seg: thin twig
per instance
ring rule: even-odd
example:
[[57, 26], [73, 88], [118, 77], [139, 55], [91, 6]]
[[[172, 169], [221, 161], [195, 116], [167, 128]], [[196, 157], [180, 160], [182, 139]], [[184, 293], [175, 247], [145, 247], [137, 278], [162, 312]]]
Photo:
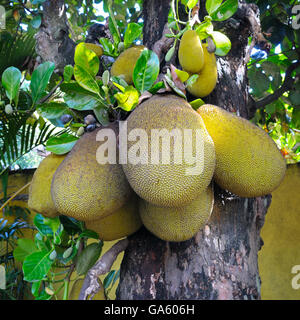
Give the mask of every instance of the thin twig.
[[84, 282], [79, 295], [79, 300], [86, 300], [89, 296], [90, 300], [101, 288], [98, 282], [98, 277], [109, 272], [114, 262], [119, 254], [127, 248], [129, 242], [127, 238], [126, 238], [119, 241], [106, 252], [88, 272], [84, 280]]

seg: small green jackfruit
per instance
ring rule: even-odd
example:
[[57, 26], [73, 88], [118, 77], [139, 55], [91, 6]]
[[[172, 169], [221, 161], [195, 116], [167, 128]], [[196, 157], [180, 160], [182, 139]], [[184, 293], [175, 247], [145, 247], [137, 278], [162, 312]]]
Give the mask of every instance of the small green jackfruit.
[[213, 191], [211, 186], [207, 186], [209, 187], [201, 193], [197, 198], [187, 205], [182, 207], [166, 208], [153, 205], [143, 200], [139, 200], [139, 210], [142, 221], [145, 227], [151, 232], [159, 238], [163, 240], [176, 242], [185, 241], [191, 238], [203, 227], [210, 217], [213, 208], [214, 196]]
[[219, 107], [211, 105], [203, 105], [197, 111], [202, 117], [206, 127], [214, 142], [216, 151], [216, 169], [214, 175], [214, 179], [219, 186], [241, 197], [256, 197], [265, 195], [270, 193], [279, 186], [285, 174], [286, 168], [286, 163], [281, 153], [274, 142], [265, 131], [261, 129], [247, 120], [237, 116]]
[[193, 95], [200, 98], [208, 96], [214, 89], [216, 85], [218, 76], [216, 59], [214, 53], [209, 53], [207, 50], [207, 44], [203, 44], [204, 60], [204, 66], [198, 74], [198, 79], [191, 85], [187, 86], [187, 90]]
[[128, 84], [132, 84], [133, 82], [133, 71], [136, 63], [138, 59], [145, 47], [141, 45], [137, 45], [139, 46], [133, 46], [129, 48], [122, 52], [113, 64], [111, 68], [111, 76], [119, 76], [123, 75], [124, 79], [127, 83]]
[[192, 30], [187, 30], [183, 35], [181, 39], [179, 48], [178, 52], [178, 56], [180, 64], [184, 70], [190, 73], [199, 73], [204, 66], [204, 54], [201, 41], [196, 31]]
[[51, 183], [54, 173], [65, 157], [65, 155], [59, 155], [51, 154], [43, 159], [33, 175], [33, 178], [29, 188], [29, 192], [28, 207], [32, 210], [42, 214], [46, 217], [52, 218], [58, 216], [59, 213], [52, 199], [51, 194]]

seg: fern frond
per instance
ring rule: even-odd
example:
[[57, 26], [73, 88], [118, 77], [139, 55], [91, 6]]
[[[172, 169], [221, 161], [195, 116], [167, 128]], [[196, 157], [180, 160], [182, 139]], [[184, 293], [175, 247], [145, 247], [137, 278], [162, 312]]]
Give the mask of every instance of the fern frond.
[[35, 148], [40, 145], [44, 145], [51, 136], [56, 136], [66, 132], [66, 128], [54, 133], [57, 128], [47, 122], [41, 127], [39, 120], [35, 119], [31, 121], [27, 121], [29, 117], [28, 114], [17, 113], [17, 115], [9, 116], [2, 111], [0, 111], [0, 118], [2, 122], [0, 133], [0, 175], [8, 168], [23, 156]]

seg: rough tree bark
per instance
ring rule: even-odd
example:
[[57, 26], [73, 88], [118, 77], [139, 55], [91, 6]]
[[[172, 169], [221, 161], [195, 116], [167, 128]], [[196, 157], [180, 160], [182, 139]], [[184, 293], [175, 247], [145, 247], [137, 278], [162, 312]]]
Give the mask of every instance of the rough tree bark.
[[[165, 242], [158, 239], [144, 229], [129, 238], [129, 244], [126, 250], [121, 267], [120, 282], [117, 293], [117, 299], [256, 299], [260, 299], [260, 282], [257, 258], [262, 243], [260, 232], [264, 222], [264, 218], [271, 201], [271, 196], [256, 198], [240, 198], [229, 194], [215, 185], [215, 202], [212, 215], [206, 226], [191, 240], [180, 243]], [[259, 14], [256, 7], [240, 2], [238, 11], [233, 18], [221, 25], [232, 41], [232, 48], [229, 54], [223, 58], [218, 58], [218, 68], [219, 78], [217, 87], [211, 95], [204, 100], [208, 103], [215, 104], [246, 118], [251, 118], [254, 110], [250, 108], [246, 67], [248, 52], [248, 37], [256, 32], [255, 24]], [[162, 31], [167, 19], [168, 5], [169, 1], [160, 1], [146, 0], [144, 4], [144, 42], [150, 49], [162, 36]], [[204, 1], [201, 1], [200, 14], [205, 15]]]

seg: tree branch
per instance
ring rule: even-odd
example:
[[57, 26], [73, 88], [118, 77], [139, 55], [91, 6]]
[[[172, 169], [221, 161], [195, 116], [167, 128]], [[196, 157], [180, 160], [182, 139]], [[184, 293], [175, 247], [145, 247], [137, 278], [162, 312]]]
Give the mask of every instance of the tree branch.
[[169, 28], [167, 22], [164, 27], [162, 36], [159, 40], [155, 42], [152, 49], [157, 55], [160, 61], [161, 62], [163, 58], [162, 55], [162, 54], [167, 52], [170, 48], [172, 45], [174, 41], [174, 38], [167, 38], [165, 35], [171, 32]]
[[293, 71], [298, 67], [300, 66], [300, 60], [298, 60], [298, 61], [289, 66], [286, 71], [285, 78], [285, 79], [281, 87], [280, 87], [272, 94], [271, 94], [264, 98], [259, 100], [255, 103], [257, 109], [263, 108], [265, 106], [280, 98], [285, 92], [291, 90], [295, 81], [295, 80], [292, 76]]
[[121, 240], [111, 247], [111, 249], [106, 252], [88, 272], [84, 280], [84, 282], [79, 295], [79, 300], [87, 300], [87, 298], [92, 299], [93, 297], [101, 288], [98, 282], [98, 277], [109, 272], [114, 262], [119, 254], [127, 248], [129, 242], [127, 238]]

